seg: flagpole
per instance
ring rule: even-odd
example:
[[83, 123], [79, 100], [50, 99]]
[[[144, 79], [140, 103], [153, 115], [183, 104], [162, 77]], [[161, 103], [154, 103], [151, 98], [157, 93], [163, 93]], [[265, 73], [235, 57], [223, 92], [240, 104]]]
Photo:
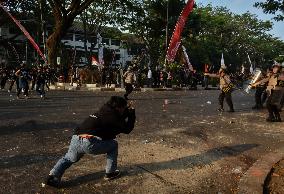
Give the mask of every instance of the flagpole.
[[[165, 49], [165, 53], [167, 53], [168, 45], [168, 27], [169, 13], [169, 0], [167, 0], [166, 9], [166, 36], [165, 45], [166, 43]], [[165, 66], [166, 68], [167, 62], [167, 60], [165, 56], [164, 68]]]
[[169, 0], [167, 0], [166, 15], [166, 50], [167, 52], [168, 38], [168, 26], [169, 12]]

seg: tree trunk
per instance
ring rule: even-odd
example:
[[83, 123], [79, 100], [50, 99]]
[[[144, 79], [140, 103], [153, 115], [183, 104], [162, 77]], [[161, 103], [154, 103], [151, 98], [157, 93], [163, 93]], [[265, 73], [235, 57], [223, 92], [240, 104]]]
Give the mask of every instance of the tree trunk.
[[47, 40], [46, 44], [48, 51], [48, 59], [49, 65], [53, 66], [54, 68], [56, 65], [56, 60], [60, 44], [62, 37], [66, 34], [68, 29], [72, 24], [72, 21], [70, 25], [69, 22], [70, 24], [69, 20], [64, 20], [66, 21], [57, 21], [56, 24], [54, 32], [51, 34]]

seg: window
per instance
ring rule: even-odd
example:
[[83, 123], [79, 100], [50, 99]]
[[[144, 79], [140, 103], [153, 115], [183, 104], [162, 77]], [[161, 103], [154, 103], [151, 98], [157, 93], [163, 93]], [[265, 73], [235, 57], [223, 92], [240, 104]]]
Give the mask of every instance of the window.
[[84, 36], [79, 34], [76, 34], [75, 37], [75, 41], [79, 41], [84, 42]]
[[116, 40], [112, 39], [111, 41], [111, 45], [120, 46], [120, 40]]
[[102, 43], [108, 45], [109, 45], [109, 39], [107, 38], [102, 38]]
[[73, 34], [66, 34], [63, 38], [63, 40], [68, 40], [73, 41]]

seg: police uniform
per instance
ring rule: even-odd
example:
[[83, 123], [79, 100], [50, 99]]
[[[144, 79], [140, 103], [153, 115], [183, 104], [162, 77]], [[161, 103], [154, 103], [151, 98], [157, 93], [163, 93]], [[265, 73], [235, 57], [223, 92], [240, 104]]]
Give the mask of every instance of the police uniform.
[[[268, 122], [281, 122], [281, 118], [280, 115], [279, 110], [281, 107], [281, 102], [283, 98], [284, 92], [284, 74], [282, 73], [280, 73], [281, 67], [278, 63], [273, 66], [273, 72], [268, 81], [268, 84], [266, 90], [268, 94], [268, 99], [266, 104], [269, 115], [267, 119]], [[276, 71], [274, 68], [276, 67], [280, 68]]]
[[263, 108], [263, 105], [267, 97], [266, 89], [269, 78], [269, 76], [264, 76], [262, 73], [262, 75], [256, 83], [258, 84], [256, 84], [255, 99], [255, 105], [251, 108], [255, 109], [259, 109]]
[[128, 95], [133, 91], [133, 87], [132, 85], [134, 82], [134, 72], [133, 72], [131, 67], [129, 67], [127, 71], [124, 73], [125, 83], [125, 87], [126, 93], [124, 95], [125, 99], [128, 100]]
[[[218, 110], [220, 111], [224, 111], [223, 106], [224, 99], [226, 99], [226, 101], [230, 109], [229, 112], [234, 112], [234, 109], [233, 105], [232, 98], [231, 94], [233, 89], [233, 86], [230, 79], [230, 76], [226, 74], [225, 69], [221, 69], [219, 70], [220, 78], [220, 87], [221, 93], [219, 95], [219, 106], [220, 106]], [[224, 73], [223, 75], [221, 74]]]

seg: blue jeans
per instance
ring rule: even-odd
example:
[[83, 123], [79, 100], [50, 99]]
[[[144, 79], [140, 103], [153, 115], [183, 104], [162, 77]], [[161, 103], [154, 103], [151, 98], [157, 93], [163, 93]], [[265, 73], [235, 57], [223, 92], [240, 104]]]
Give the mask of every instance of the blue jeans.
[[81, 138], [77, 135], [73, 135], [69, 147], [68, 151], [56, 164], [50, 172], [50, 175], [53, 175], [61, 179], [61, 178], [65, 171], [67, 169], [74, 163], [79, 161], [82, 156], [87, 153], [88, 154], [98, 155], [107, 153], [107, 156], [106, 173], [110, 173], [114, 172], [117, 168], [118, 145], [117, 141], [115, 140], [102, 140], [102, 139], [98, 137], [90, 138], [92, 139]]

